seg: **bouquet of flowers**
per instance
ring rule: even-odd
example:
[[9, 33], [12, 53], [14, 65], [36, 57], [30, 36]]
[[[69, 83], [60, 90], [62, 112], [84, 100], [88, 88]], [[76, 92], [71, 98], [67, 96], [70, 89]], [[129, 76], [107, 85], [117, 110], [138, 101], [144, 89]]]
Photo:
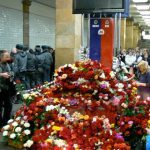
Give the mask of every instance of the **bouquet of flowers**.
[[[103, 67], [100, 63], [96, 61], [87, 60], [77, 62], [74, 64], [65, 65], [56, 70], [55, 75], [54, 83], [47, 86], [45, 85], [38, 88], [23, 95], [26, 105], [22, 106], [17, 112], [13, 120], [8, 121], [8, 126], [3, 127], [3, 136], [14, 141], [23, 142], [23, 146], [30, 148], [33, 150], [47, 150], [51, 149], [58, 150], [79, 150], [77, 149], [86, 150], [99, 149], [104, 150], [108, 149], [111, 150], [118, 150], [116, 149], [125, 150], [130, 150], [132, 146], [130, 140], [132, 138], [137, 135], [141, 138], [145, 134], [147, 122], [149, 119], [149, 101], [141, 101], [141, 99], [138, 95], [132, 80], [127, 83], [127, 82], [117, 80], [115, 72]], [[24, 132], [16, 133], [17, 127]], [[23, 122], [29, 125], [28, 127], [21, 123]], [[11, 126], [15, 121], [15, 126]], [[10, 137], [13, 133], [13, 139]], [[27, 135], [26, 130], [29, 130]]]
[[26, 118], [16, 117], [18, 118], [12, 119], [9, 120], [7, 125], [3, 127], [2, 132], [3, 130], [3, 137], [7, 139], [8, 139], [9, 143], [9, 145], [17, 148], [24, 148], [22, 147], [26, 145], [24, 143], [31, 137], [31, 133], [30, 124]]

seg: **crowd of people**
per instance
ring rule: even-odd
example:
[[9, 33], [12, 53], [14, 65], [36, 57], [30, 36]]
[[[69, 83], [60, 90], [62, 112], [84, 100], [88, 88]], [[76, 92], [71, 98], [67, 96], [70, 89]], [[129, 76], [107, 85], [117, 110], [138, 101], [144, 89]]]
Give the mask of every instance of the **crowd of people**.
[[131, 49], [125, 50], [126, 49], [121, 50], [121, 51], [117, 57], [118, 58], [120, 62], [124, 63], [128, 69], [133, 68], [135, 68], [138, 63], [139, 65], [140, 61], [144, 60], [142, 61], [147, 61], [150, 66], [150, 52], [149, 50], [145, 48], [141, 49], [140, 50], [138, 46], [137, 48], [133, 49], [129, 48]]
[[8, 119], [10, 119], [12, 107], [12, 103], [11, 99], [16, 93], [15, 86], [14, 82], [17, 81], [24, 85], [24, 90], [28, 90], [35, 87], [37, 85], [42, 85], [46, 82], [49, 82], [53, 80], [53, 76], [55, 68], [55, 52], [50, 46], [44, 45], [43, 46], [37, 45], [34, 50], [25, 46], [21, 44], [17, 44], [15, 48], [14, 47], [11, 51], [5, 50], [1, 50], [0, 53], [0, 127], [1, 127], [6, 124]]
[[147, 99], [145, 98], [150, 97], [150, 50], [146, 49], [147, 48], [141, 49], [138, 48], [138, 47], [135, 49], [131, 49], [125, 50], [125, 49], [121, 51], [117, 57], [118, 61], [121, 67], [122, 65], [124, 69], [125, 67], [128, 72], [129, 73], [135, 76], [135, 84], [138, 88], [139, 93], [143, 99]]
[[23, 83], [25, 87], [25, 89], [29, 89], [33, 88], [37, 85], [41, 85], [45, 83], [45, 82], [49, 82], [52, 81], [54, 70], [54, 66], [55, 58], [54, 51], [51, 47], [46, 45], [40, 46], [41, 45], [36, 45], [34, 50], [20, 44], [17, 44], [15, 48], [12, 49], [10, 55], [12, 59], [11, 66], [13, 71], [15, 75], [15, 80], [18, 80], [22, 82], [20, 83]]

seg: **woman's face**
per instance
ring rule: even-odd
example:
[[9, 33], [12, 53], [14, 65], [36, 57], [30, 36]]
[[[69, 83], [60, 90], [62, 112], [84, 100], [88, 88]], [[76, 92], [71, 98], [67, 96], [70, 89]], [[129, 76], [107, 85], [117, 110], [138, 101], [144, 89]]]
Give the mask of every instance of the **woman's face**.
[[138, 66], [139, 69], [142, 74], [143, 74], [147, 71], [147, 67], [143, 64], [143, 65]]
[[143, 66], [139, 66], [140, 73], [141, 72], [143, 72], [144, 68], [143, 70]]
[[126, 54], [126, 50], [122, 50], [121, 52], [124, 56]]
[[5, 63], [3, 62], [8, 62], [9, 61], [11, 57], [10, 58], [10, 53], [6, 52], [5, 52], [2, 57], [1, 60], [1, 62]]

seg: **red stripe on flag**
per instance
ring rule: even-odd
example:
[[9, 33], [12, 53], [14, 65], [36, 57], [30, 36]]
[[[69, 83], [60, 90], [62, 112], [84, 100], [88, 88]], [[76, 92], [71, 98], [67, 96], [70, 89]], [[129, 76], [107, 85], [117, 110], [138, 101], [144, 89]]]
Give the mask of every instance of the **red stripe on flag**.
[[114, 44], [114, 19], [109, 19], [111, 18], [107, 19], [107, 18], [105, 19], [101, 19], [101, 29], [105, 30], [104, 31], [104, 33], [105, 34], [101, 35], [101, 60], [100, 62], [106, 67], [107, 67], [111, 69], [112, 67], [113, 58]]

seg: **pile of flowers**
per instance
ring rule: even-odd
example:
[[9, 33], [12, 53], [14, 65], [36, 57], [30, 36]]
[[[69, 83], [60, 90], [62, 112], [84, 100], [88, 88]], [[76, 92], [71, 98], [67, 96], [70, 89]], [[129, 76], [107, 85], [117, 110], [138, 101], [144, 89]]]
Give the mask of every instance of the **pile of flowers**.
[[149, 128], [150, 115], [149, 111], [150, 105], [149, 99], [142, 101], [140, 97], [137, 93], [137, 89], [134, 85], [132, 80], [125, 82], [117, 80], [115, 72], [103, 67], [100, 63], [96, 61], [86, 60], [63, 66], [56, 70], [55, 75], [54, 83], [42, 87], [36, 90], [27, 93], [23, 95], [25, 103], [17, 112], [14, 118], [8, 121], [8, 125], [3, 128], [3, 136], [6, 138], [16, 142], [22, 142], [23, 147], [31, 148], [33, 150], [48, 150], [52, 149], [57, 150], [92, 150], [96, 149], [107, 150], [129, 150], [134, 148], [137, 142], [145, 137]]

